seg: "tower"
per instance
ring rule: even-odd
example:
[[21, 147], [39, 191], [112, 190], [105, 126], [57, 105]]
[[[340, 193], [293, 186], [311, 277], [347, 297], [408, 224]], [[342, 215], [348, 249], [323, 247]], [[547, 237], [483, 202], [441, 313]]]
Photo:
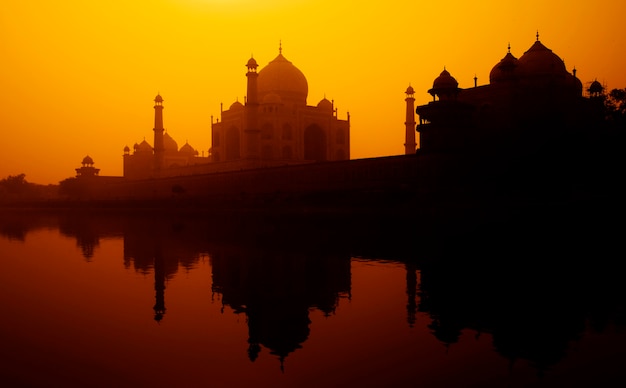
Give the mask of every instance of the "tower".
[[257, 70], [258, 64], [254, 58], [250, 58], [246, 64], [247, 70], [247, 95], [245, 107], [245, 121], [243, 145], [243, 159], [258, 159], [260, 156], [259, 144], [260, 138], [260, 131], [258, 128], [258, 119], [257, 115], [259, 102], [258, 101], [258, 92], [257, 83], [258, 75]]
[[154, 100], [155, 104], [154, 107], [155, 111], [154, 128], [154, 169], [158, 171], [162, 169], [163, 165], [165, 148], [164, 145], [164, 138], [163, 115], [163, 99], [158, 93]]
[[416, 150], [416, 129], [414, 100], [414, 89], [409, 85], [405, 92], [407, 96], [405, 99], [406, 103], [406, 110], [405, 133], [405, 154], [415, 154]]
[[90, 156], [85, 156], [82, 161], [82, 167], [76, 169], [76, 176], [81, 178], [98, 176], [100, 169], [95, 168], [93, 160]]

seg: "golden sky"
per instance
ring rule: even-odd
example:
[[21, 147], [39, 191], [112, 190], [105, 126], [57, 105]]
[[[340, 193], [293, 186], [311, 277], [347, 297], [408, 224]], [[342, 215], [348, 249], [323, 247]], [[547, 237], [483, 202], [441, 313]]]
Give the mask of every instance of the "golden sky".
[[570, 73], [574, 67], [584, 86], [596, 78], [608, 88], [626, 88], [626, 34], [623, 27], [626, 4], [623, 0], [598, 0], [585, 2], [532, 0], [513, 2], [490, 0], [471, 2], [465, 0], [364, 2], [340, 0], [60, 0], [4, 1], [0, 14], [0, 122], [3, 138], [0, 159], [0, 178], [24, 172], [31, 183], [56, 183], [73, 175], [85, 155], [92, 156], [101, 175], [122, 175], [122, 149], [146, 138], [152, 145], [153, 99], [158, 92], [164, 97], [164, 125], [181, 147], [186, 141], [206, 155], [209, 149], [211, 116], [218, 119], [222, 102], [226, 110], [236, 99], [243, 103], [246, 89], [245, 64], [252, 55], [262, 68], [277, 56], [280, 41], [284, 56], [304, 73], [309, 83], [308, 105], [315, 105], [324, 97], [334, 101], [340, 119], [351, 117], [351, 158], [403, 154], [406, 88], [410, 85], [415, 89], [416, 104], [424, 104], [432, 99], [426, 92], [444, 67], [457, 79], [460, 88], [473, 86], [475, 74], [479, 85], [488, 83], [489, 70], [505, 55], [510, 42], [512, 54], [519, 58], [533, 43], [538, 30], [540, 41], [563, 59]]

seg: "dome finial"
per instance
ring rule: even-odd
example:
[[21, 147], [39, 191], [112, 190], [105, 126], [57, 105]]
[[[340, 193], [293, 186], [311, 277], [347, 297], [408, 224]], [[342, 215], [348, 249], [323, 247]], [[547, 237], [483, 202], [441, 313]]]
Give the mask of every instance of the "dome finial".
[[511, 53], [511, 46], [509, 41], [507, 49], [508, 51], [506, 52]]
[[536, 40], [539, 41], [539, 33], [537, 29], [536, 36]]
[[282, 40], [279, 40], [279, 54], [282, 54]]

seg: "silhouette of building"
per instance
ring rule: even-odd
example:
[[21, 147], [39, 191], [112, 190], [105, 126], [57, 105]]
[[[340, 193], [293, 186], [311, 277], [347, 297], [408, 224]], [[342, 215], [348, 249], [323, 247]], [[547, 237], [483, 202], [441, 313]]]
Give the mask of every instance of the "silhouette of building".
[[247, 94], [244, 104], [236, 100], [228, 110], [221, 111], [221, 120], [212, 123], [212, 146], [208, 156], [199, 156], [199, 152], [187, 143], [180, 147], [164, 128], [163, 113], [163, 98], [159, 95], [155, 96], [154, 141], [152, 146], [145, 140], [133, 146], [132, 154], [128, 145], [124, 149], [124, 178], [135, 179], [188, 175], [290, 164], [338, 160], [349, 160], [350, 154], [349, 113], [347, 120], [339, 120], [333, 102], [324, 98], [315, 106], [307, 106], [308, 84], [303, 73], [282, 55], [282, 48], [279, 48], [279, 55], [265, 67], [257, 73], [258, 64], [253, 57], [247, 63]]
[[350, 158], [350, 148], [349, 113], [346, 121], [338, 119], [334, 102], [324, 98], [315, 106], [307, 105], [308, 87], [307, 80], [302, 72], [283, 56], [281, 47], [278, 56], [257, 73], [258, 64], [254, 58], [250, 58], [246, 65], [247, 69], [247, 97], [244, 104], [236, 100], [228, 110], [221, 112], [221, 119], [212, 124], [212, 160], [216, 162], [246, 159], [279, 160], [287, 162], [302, 161], [346, 160]]
[[221, 295], [222, 303], [232, 308], [235, 313], [245, 313], [248, 329], [248, 356], [251, 361], [255, 361], [263, 347], [279, 359], [282, 367], [287, 356], [301, 347], [308, 338], [310, 331], [310, 313], [313, 307], [328, 316], [333, 314], [340, 298], [349, 295], [351, 285], [350, 270], [350, 256], [343, 253], [320, 251], [303, 253], [269, 247], [245, 246], [213, 249], [210, 253], [212, 271], [213, 291]]
[[180, 167], [201, 164], [205, 164], [209, 162], [209, 157], [199, 156], [199, 152], [195, 149], [187, 142], [179, 148], [177, 143], [164, 128], [163, 115], [163, 99], [159, 93], [154, 100], [155, 117], [154, 118], [154, 147], [149, 144], [145, 139], [139, 144], [135, 143], [133, 147], [133, 152], [131, 155], [129, 146], [124, 147], [123, 164], [124, 177], [132, 179], [141, 179], [166, 175], [162, 172]]
[[[538, 34], [535, 43], [518, 59], [510, 51], [491, 69], [489, 84], [479, 86], [475, 76], [473, 87], [463, 88], [445, 67], [428, 91], [433, 98], [431, 102], [415, 107], [414, 89], [410, 85], [406, 90], [405, 134], [404, 155], [350, 160], [350, 120], [338, 120], [333, 102], [324, 99], [315, 106], [307, 105], [308, 84], [302, 72], [283, 56], [280, 48], [278, 56], [260, 71], [254, 57], [247, 62], [247, 95], [243, 104], [236, 100], [212, 126], [212, 146], [207, 156], [201, 156], [188, 144], [178, 149], [177, 144], [166, 132], [163, 125], [163, 100], [159, 94], [155, 99], [154, 148], [145, 140], [135, 146], [133, 154], [125, 147], [123, 179], [93, 182], [84, 179], [86, 189], [77, 185], [69, 190], [74, 198], [139, 201], [147, 199], [167, 201], [185, 199], [187, 203], [221, 208], [253, 205], [326, 206], [330, 209], [381, 209], [384, 205], [407, 214], [438, 205], [446, 209], [443, 199], [466, 204], [486, 193], [500, 192], [539, 195], [581, 188], [580, 169], [586, 167], [587, 178], [593, 177], [592, 168], [583, 164], [574, 150], [586, 147], [584, 143], [595, 136], [601, 120], [601, 87], [590, 85], [586, 96], [575, 70], [568, 72], [561, 58], [541, 43]], [[605, 159], [590, 158], [601, 169], [606, 169]]]
[[76, 177], [89, 177], [98, 176], [100, 169], [94, 167], [94, 163], [93, 159], [89, 156], [85, 156], [82, 161], [82, 165], [80, 168], [76, 168]]
[[107, 192], [107, 187], [114, 183], [123, 181], [124, 177], [114, 176], [103, 176], [99, 174], [100, 170], [94, 166], [94, 160], [89, 156], [85, 156], [81, 163], [81, 167], [75, 169], [77, 176], [68, 178], [60, 182], [60, 194], [73, 198], [90, 199], [94, 199], [100, 197]]
[[[430, 103], [416, 107], [419, 118], [420, 149], [424, 151], [450, 151], [474, 148], [487, 148], [498, 145], [529, 147], [571, 132], [587, 125], [589, 106], [589, 99], [584, 97], [582, 83], [576, 76], [576, 69], [569, 73], [562, 59], [541, 43], [538, 33], [536, 40], [528, 50], [518, 59], [511, 53], [510, 46], [506, 54], [491, 70], [488, 84], [479, 86], [475, 77], [473, 87], [461, 88], [456, 80], [445, 67], [428, 91], [434, 98]], [[413, 101], [407, 98], [407, 105]]]
[[416, 140], [416, 130], [415, 113], [414, 100], [415, 102], [414, 94], [414, 90], [410, 85], [405, 92], [407, 96], [405, 100], [406, 102], [406, 110], [405, 133], [405, 154], [415, 154], [417, 145]]

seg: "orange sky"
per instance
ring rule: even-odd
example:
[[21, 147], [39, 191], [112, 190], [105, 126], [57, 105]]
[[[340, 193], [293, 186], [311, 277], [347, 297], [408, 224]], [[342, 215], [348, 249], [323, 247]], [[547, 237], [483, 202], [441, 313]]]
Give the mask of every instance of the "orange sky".
[[449, 0], [445, 2], [397, 1], [371, 3], [336, 0], [91, 0], [60, 0], [5, 1], [0, 17], [0, 121], [3, 137], [0, 159], [0, 178], [24, 172], [31, 183], [55, 183], [72, 176], [84, 156], [91, 155], [101, 175], [122, 175], [122, 149], [146, 138], [152, 144], [153, 99], [158, 92], [165, 100], [164, 122], [169, 134], [182, 146], [186, 141], [206, 155], [209, 149], [211, 116], [219, 117], [220, 103], [226, 108], [237, 99], [243, 103], [246, 88], [245, 65], [252, 54], [262, 67], [276, 57], [281, 40], [284, 56], [304, 73], [309, 83], [308, 104], [314, 105], [325, 96], [334, 102], [341, 120], [351, 115], [351, 158], [403, 154], [405, 91], [409, 84], [415, 88], [417, 105], [431, 100], [426, 92], [444, 67], [458, 80], [460, 88], [473, 86], [474, 74], [480, 84], [488, 83], [489, 70], [505, 55], [508, 43], [518, 59], [533, 43], [538, 30], [541, 42], [562, 58], [570, 72], [574, 66], [584, 86], [596, 78], [610, 88], [626, 88], [626, 34], [623, 30], [626, 3], [621, 0], [599, 0], [584, 2], [532, 0], [521, 2]]

